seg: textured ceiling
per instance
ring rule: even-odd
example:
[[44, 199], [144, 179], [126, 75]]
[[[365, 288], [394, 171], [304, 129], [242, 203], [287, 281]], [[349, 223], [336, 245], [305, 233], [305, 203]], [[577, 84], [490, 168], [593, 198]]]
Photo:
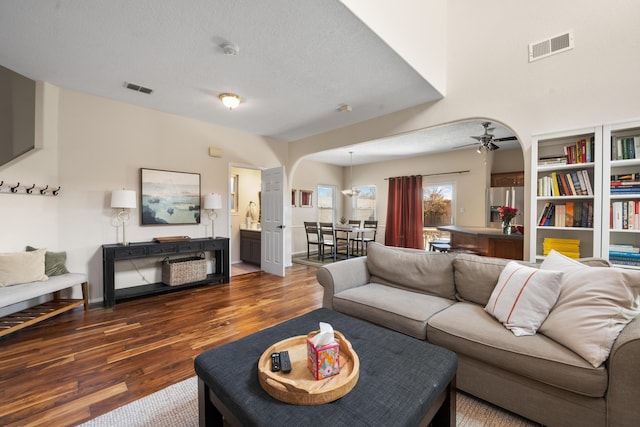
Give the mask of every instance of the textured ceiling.
[[[439, 99], [440, 94], [337, 0], [282, 0], [260, 1], [236, 0], [110, 0], [4, 1], [0, 1], [0, 64], [33, 79], [46, 81], [58, 86], [288, 141], [295, 140]], [[234, 111], [227, 111], [216, 97], [223, 92], [235, 92], [243, 98], [242, 104]], [[125, 81], [152, 88], [154, 93], [147, 95], [124, 89]], [[236, 56], [226, 55], [220, 46], [229, 41], [240, 47]], [[352, 105], [352, 112], [337, 112], [341, 104]]]
[[[471, 136], [480, 136], [485, 132], [481, 123], [487, 120], [478, 119], [458, 122], [441, 126], [428, 128], [354, 145], [307, 155], [305, 159], [319, 162], [345, 166], [350, 165], [350, 152], [353, 152], [353, 164], [358, 165], [405, 158], [460, 149], [471, 149], [476, 150], [479, 145], [477, 140], [471, 138]], [[491, 123], [489, 132], [497, 138], [513, 137], [513, 132], [499, 123]], [[520, 143], [516, 140], [496, 142], [502, 150], [521, 149]]]

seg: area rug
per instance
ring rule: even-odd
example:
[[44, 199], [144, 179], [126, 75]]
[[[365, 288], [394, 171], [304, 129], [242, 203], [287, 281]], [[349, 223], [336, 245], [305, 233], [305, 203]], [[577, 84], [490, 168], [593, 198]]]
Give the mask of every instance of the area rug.
[[[198, 427], [197, 381], [196, 377], [192, 377], [98, 417], [83, 424], [79, 427], [194, 427]], [[463, 393], [459, 392], [457, 396], [457, 427], [526, 427], [539, 425]]]
[[[292, 257], [292, 263], [305, 265], [317, 267], [321, 267], [325, 265], [333, 263], [333, 258], [327, 258], [323, 260], [318, 260], [316, 254], [311, 254], [310, 258], [307, 258], [306, 253], [302, 254], [297, 254]], [[343, 256], [336, 259], [339, 261], [345, 258]]]

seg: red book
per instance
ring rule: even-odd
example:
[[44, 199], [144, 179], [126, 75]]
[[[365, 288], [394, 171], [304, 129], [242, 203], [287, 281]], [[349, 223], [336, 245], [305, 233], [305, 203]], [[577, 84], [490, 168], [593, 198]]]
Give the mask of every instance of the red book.
[[564, 192], [564, 195], [571, 195], [571, 192], [566, 180], [565, 174], [560, 173], [559, 175]]

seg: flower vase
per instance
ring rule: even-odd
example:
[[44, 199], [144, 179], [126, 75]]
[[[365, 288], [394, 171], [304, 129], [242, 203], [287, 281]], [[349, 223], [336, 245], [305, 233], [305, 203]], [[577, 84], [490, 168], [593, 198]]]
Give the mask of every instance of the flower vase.
[[502, 233], [510, 236], [512, 227], [511, 226], [511, 220], [503, 220], [502, 223]]

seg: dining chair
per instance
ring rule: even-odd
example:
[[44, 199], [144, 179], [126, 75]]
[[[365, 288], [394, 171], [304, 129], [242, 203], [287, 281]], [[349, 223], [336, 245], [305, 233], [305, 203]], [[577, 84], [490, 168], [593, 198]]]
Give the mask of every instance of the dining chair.
[[369, 242], [375, 241], [377, 232], [378, 220], [365, 220], [363, 226], [363, 230], [360, 237], [359, 236], [358, 241], [361, 246], [361, 254], [366, 256], [367, 252], [367, 246]]
[[[332, 222], [319, 222], [320, 235], [321, 239], [321, 259], [323, 260], [328, 257], [332, 257], [334, 262], [336, 261], [337, 255], [335, 235], [335, 228]], [[330, 251], [328, 255], [326, 252], [328, 247]]]
[[[350, 240], [351, 248], [351, 254], [358, 254], [360, 250], [359, 247], [359, 242], [360, 242], [359, 238], [361, 237], [359, 232], [352, 238], [348, 240]], [[356, 228], [361, 228], [361, 220], [353, 220], [353, 219], [348, 221], [348, 224], [353, 226]]]
[[321, 260], [322, 253], [321, 249], [322, 241], [322, 237], [320, 234], [320, 229], [316, 222], [304, 222], [305, 231], [307, 239], [307, 259], [311, 258], [310, 257], [310, 247], [314, 245], [318, 248], [317, 249], [318, 259]]

